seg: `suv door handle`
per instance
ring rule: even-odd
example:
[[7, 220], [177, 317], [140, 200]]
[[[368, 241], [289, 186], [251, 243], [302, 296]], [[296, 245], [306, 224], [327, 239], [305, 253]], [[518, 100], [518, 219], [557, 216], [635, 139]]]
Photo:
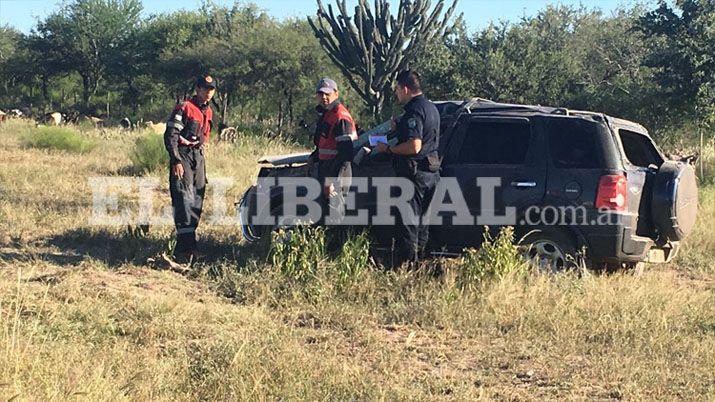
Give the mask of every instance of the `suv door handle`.
[[536, 187], [537, 183], [534, 181], [515, 181], [510, 183], [512, 187], [521, 188], [531, 188]]

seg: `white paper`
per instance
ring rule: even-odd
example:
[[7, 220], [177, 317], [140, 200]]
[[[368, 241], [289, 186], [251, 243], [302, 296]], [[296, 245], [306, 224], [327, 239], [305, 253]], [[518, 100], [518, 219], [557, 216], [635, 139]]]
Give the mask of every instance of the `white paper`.
[[369, 142], [371, 146], [375, 146], [379, 143], [389, 144], [388, 143], [387, 136], [383, 135], [371, 135], [369, 138]]

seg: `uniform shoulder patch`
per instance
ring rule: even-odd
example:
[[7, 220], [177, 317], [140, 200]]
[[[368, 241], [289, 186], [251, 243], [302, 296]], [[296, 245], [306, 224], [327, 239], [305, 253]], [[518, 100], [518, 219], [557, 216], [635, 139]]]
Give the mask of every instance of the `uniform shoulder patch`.
[[415, 128], [417, 125], [417, 120], [413, 117], [414, 118], [409, 118], [407, 122], [409, 128]]

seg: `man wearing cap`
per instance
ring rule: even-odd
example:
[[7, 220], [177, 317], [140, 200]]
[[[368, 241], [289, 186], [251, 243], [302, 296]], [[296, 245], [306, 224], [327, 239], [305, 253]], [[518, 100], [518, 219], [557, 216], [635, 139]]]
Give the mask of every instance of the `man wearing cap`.
[[165, 146], [169, 154], [170, 164], [169, 181], [177, 239], [174, 256], [179, 261], [192, 261], [196, 256], [197, 249], [195, 232], [201, 215], [206, 182], [204, 152], [204, 147], [208, 143], [212, 122], [212, 110], [209, 103], [216, 90], [216, 82], [210, 75], [197, 77], [195, 90], [196, 94], [190, 99], [184, 100], [175, 107], [168, 118], [164, 139]]
[[439, 179], [440, 160], [438, 152], [440, 129], [440, 116], [436, 106], [425, 97], [422, 92], [419, 74], [414, 71], [406, 70], [399, 73], [396, 80], [395, 93], [399, 103], [403, 104], [405, 112], [396, 124], [395, 130], [398, 142], [394, 147], [381, 143], [377, 144], [376, 151], [391, 154], [394, 168], [397, 176], [409, 179], [414, 186], [414, 193], [409, 203], [416, 219], [400, 216], [397, 227], [396, 236], [401, 261], [407, 260], [417, 262], [421, 254], [425, 252], [428, 240], [428, 225], [421, 219], [429, 206]]
[[[316, 90], [317, 107], [318, 119], [314, 136], [315, 151], [310, 155], [309, 166], [317, 165], [317, 177], [324, 186], [324, 201], [328, 201], [324, 205], [331, 204], [330, 199], [339, 195], [347, 188], [336, 189], [335, 184], [325, 178], [339, 178], [341, 187], [345, 187], [352, 176], [352, 171], [350, 163], [353, 157], [353, 141], [357, 140], [356, 126], [347, 108], [340, 102], [338, 88], [336, 82], [329, 78], [323, 78], [318, 83]], [[325, 215], [329, 211], [323, 211]]]

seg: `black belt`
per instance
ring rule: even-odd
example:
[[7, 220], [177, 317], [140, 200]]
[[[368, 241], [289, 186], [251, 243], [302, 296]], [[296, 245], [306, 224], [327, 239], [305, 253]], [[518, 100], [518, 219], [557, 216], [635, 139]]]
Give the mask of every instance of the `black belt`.
[[202, 145], [191, 146], [187, 145], [178, 145], [179, 148], [192, 149], [201, 149], [202, 147]]

